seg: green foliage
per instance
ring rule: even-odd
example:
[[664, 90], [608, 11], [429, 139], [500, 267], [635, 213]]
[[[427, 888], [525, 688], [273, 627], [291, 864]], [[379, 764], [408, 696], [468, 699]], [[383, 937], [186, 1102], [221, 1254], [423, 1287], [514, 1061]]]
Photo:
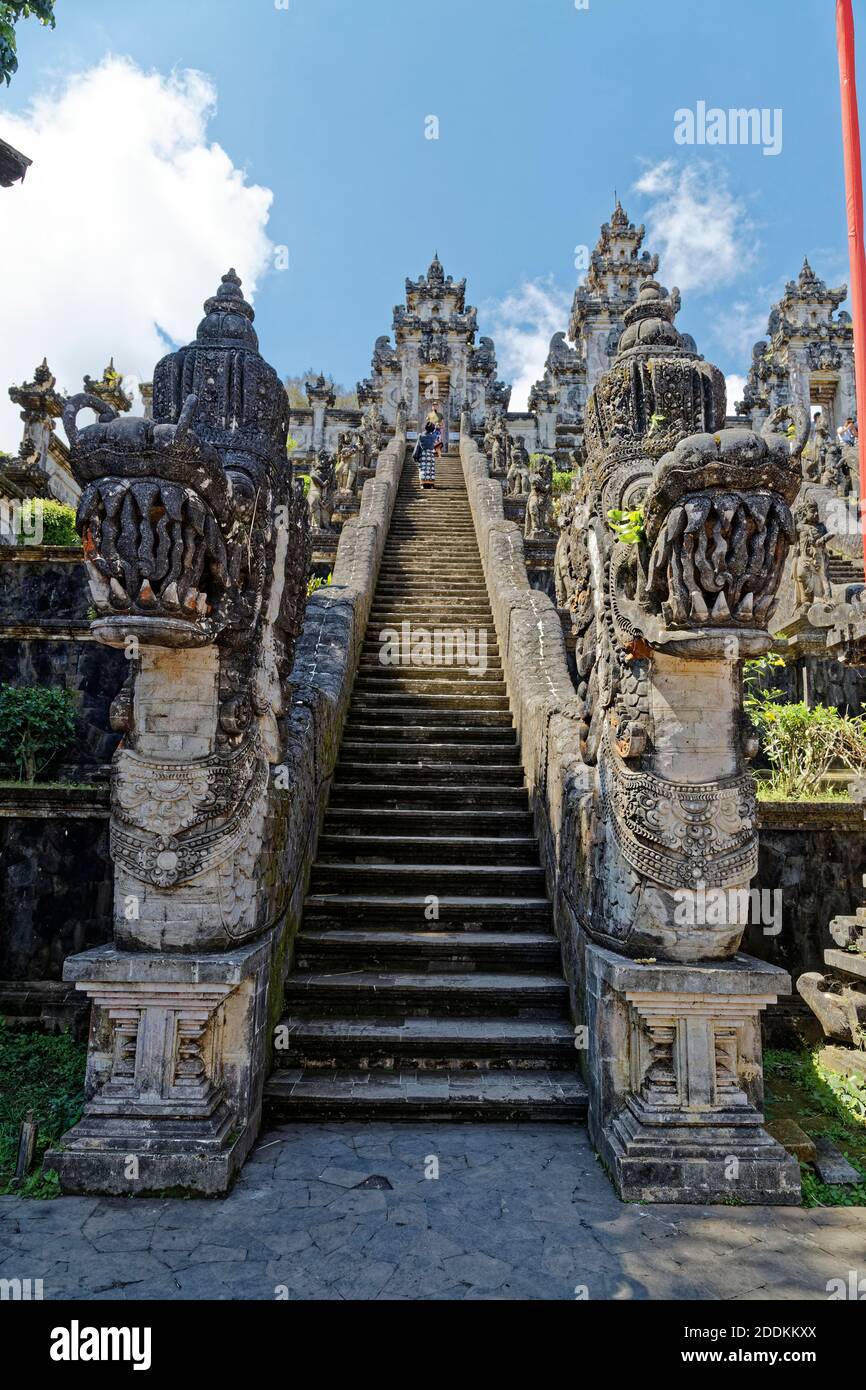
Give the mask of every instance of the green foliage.
[[866, 1207], [866, 1083], [856, 1077], [847, 1077], [828, 1070], [820, 1064], [820, 1050], [796, 1052], [769, 1050], [764, 1054], [767, 1112], [771, 1120], [783, 1116], [794, 1119], [810, 1137], [825, 1137], [838, 1146], [852, 1164], [863, 1176], [863, 1182], [849, 1186], [825, 1184], [808, 1166], [801, 1165], [803, 1204], [807, 1207], [829, 1206]]
[[661, 413], [653, 413], [650, 418], [650, 426], [648, 432], [651, 435], [659, 432], [667, 417]]
[[553, 473], [553, 493], [554, 497], [562, 496], [570, 491], [574, 476], [572, 472], [555, 470]]
[[17, 767], [19, 780], [32, 783], [56, 756], [71, 744], [75, 730], [74, 693], [62, 687], [0, 685], [0, 754]]
[[314, 593], [323, 587], [331, 586], [332, 580], [330, 573], [327, 577], [323, 577], [315, 575], [311, 575], [308, 581], [307, 590], [307, 597], [309, 598]]
[[298, 448], [298, 441], [291, 436], [287, 436], [286, 447], [287, 454], [291, 454], [294, 450]]
[[309, 494], [311, 484], [311, 480], [309, 474], [300, 475], [300, 480], [302, 485], [304, 497], [307, 498]]
[[783, 702], [775, 690], [746, 695], [744, 703], [750, 719], [760, 738], [762, 748], [771, 770], [767, 785], [770, 798], [795, 800], [814, 798], [818, 788], [834, 764], [841, 764], [850, 771], [862, 775], [866, 770], [866, 716], [843, 716], [834, 708], [818, 705], [811, 709], [803, 702]]
[[75, 508], [53, 500], [45, 500], [42, 505], [43, 544], [47, 546], [71, 546], [80, 544], [80, 538], [75, 527], [76, 513]]
[[631, 511], [625, 511], [618, 509], [613, 509], [607, 512], [607, 523], [619, 542], [626, 544], [640, 544], [644, 539], [644, 515], [642, 507]]
[[45, 1198], [60, 1195], [56, 1175], [38, 1172], [38, 1160], [80, 1117], [82, 1109], [86, 1046], [75, 1042], [70, 1035], [48, 1036], [30, 1031], [13, 1031], [0, 1019], [0, 1194], [10, 1191], [8, 1184], [14, 1173], [17, 1156], [20, 1124], [30, 1109], [38, 1129], [36, 1149], [37, 1167], [23, 1187], [16, 1190], [22, 1195]]
[[17, 48], [15, 26], [20, 20], [31, 16], [37, 18], [41, 24], [47, 27], [55, 28], [55, 0], [0, 0], [0, 82], [5, 81], [8, 87], [12, 77], [18, 69]]

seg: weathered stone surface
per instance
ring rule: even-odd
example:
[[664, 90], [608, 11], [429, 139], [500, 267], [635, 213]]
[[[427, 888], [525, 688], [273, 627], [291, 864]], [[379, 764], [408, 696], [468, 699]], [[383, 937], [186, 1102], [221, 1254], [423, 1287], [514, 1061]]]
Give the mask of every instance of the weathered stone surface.
[[783, 1118], [767, 1124], [767, 1133], [800, 1162], [813, 1163], [817, 1153], [815, 1141], [791, 1118]]
[[763, 1127], [760, 1011], [791, 987], [783, 971], [741, 956], [726, 962], [687, 965], [665, 962], [640, 964], [588, 944], [585, 951], [586, 1015], [589, 1036], [590, 1134], [624, 1200], [711, 1203], [733, 1199], [745, 1203], [795, 1205], [800, 1201], [799, 1165]]
[[819, 1177], [829, 1185], [855, 1185], [864, 1182], [861, 1173], [851, 1164], [831, 1141], [824, 1137], [820, 1137], [815, 1140], [816, 1157], [815, 1164]]

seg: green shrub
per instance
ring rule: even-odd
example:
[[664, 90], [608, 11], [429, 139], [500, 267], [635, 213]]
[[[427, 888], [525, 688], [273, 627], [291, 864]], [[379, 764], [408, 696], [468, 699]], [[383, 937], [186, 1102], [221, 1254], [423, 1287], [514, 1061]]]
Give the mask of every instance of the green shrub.
[[304, 497], [307, 498], [309, 494], [311, 484], [311, 480], [309, 474], [301, 475], [300, 480], [302, 485]]
[[[38, 1128], [36, 1159], [81, 1117], [86, 1045], [74, 1042], [70, 1035], [48, 1036], [30, 1031], [11, 1030], [0, 1019], [0, 1193], [6, 1191], [16, 1165], [20, 1123], [31, 1109]], [[36, 1170], [20, 1191], [29, 1196], [52, 1196], [60, 1194], [57, 1183]]]
[[607, 522], [619, 542], [626, 544], [640, 544], [644, 537], [644, 516], [641, 507], [628, 512], [618, 509], [613, 509], [607, 512]]
[[778, 692], [772, 690], [746, 697], [745, 704], [750, 718], [760, 738], [763, 751], [770, 766], [768, 789], [771, 797], [794, 800], [812, 797], [832, 766], [840, 763], [851, 771], [862, 775], [866, 769], [866, 718], [841, 715], [836, 709], [820, 705], [811, 709], [803, 702], [786, 703], [778, 698]]
[[556, 497], [566, 494], [571, 488], [574, 477], [573, 472], [555, 470], [553, 473], [553, 495]]
[[75, 730], [74, 693], [62, 687], [20, 686], [0, 684], [0, 754], [17, 767], [19, 780], [31, 784], [56, 756], [71, 744]]
[[308, 580], [307, 593], [308, 598], [319, 589], [330, 585], [332, 581], [332, 577], [329, 573], [328, 577], [323, 577], [312, 574]]
[[22, 513], [19, 517], [16, 541], [20, 544], [35, 543], [41, 522], [41, 544], [48, 546], [80, 546], [80, 539], [75, 526], [76, 509], [52, 499], [38, 499], [21, 503]]

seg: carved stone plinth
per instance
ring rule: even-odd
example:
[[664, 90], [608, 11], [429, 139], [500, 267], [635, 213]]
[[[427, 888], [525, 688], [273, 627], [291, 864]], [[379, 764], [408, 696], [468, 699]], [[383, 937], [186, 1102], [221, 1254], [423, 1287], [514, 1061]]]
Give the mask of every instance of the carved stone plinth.
[[741, 954], [726, 962], [684, 965], [673, 963], [640, 964], [588, 943], [585, 955], [585, 994], [589, 1052], [590, 1135], [624, 1201], [690, 1203], [799, 1204], [800, 1188], [798, 1164], [764, 1129], [760, 1012], [791, 988], [785, 971]]
[[527, 502], [527, 495], [510, 496], [506, 494], [504, 498], [504, 513], [506, 520], [516, 521], [523, 528], [525, 521]]
[[45, 1159], [45, 1167], [57, 1170], [65, 1193], [95, 1192], [128, 1195], [176, 1189], [212, 1195], [228, 1191], [254, 1140], [259, 1125], [265, 1048], [267, 983], [271, 954], [269, 937], [232, 953], [178, 956], [124, 952], [108, 946], [77, 955], [66, 961], [63, 976], [91, 999], [92, 1007], [83, 1118]]

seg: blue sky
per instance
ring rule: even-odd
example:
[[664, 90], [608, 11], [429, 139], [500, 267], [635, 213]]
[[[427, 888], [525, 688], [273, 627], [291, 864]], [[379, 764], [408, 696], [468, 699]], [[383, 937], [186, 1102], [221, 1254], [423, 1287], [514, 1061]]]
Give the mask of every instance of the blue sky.
[[[387, 331], [406, 276], [421, 272], [437, 248], [449, 273], [467, 277], [470, 300], [480, 308], [480, 331], [496, 334], [511, 377], [529, 371], [573, 293], [575, 246], [594, 243], [617, 190], [630, 214], [653, 229], [646, 244], [664, 253], [660, 278], [672, 284], [671, 266], [686, 266], [680, 324], [725, 371], [742, 375], [770, 304], [808, 253], [816, 269], [834, 284], [848, 277], [833, 4], [825, 0], [590, 0], [586, 11], [570, 0], [289, 0], [288, 10], [263, 0], [58, 0], [58, 28], [50, 34], [31, 21], [19, 25], [21, 71], [0, 99], [0, 136], [8, 115], [26, 123], [33, 100], [69, 86], [112, 53], [163, 77], [192, 68], [207, 76], [217, 96], [203, 142], [221, 146], [235, 170], [274, 195], [261, 227], [269, 242], [289, 248], [289, 270], [275, 270], [258, 245], [257, 322], [265, 355], [285, 374], [314, 364], [350, 385], [367, 372], [374, 338]], [[137, 161], [136, 134], [115, 140], [110, 111], [105, 111], [56, 212], [51, 246], [33, 252], [68, 277], [85, 276], [106, 306], [105, 352], [112, 351], [112, 284], [100, 286], [85, 243], [64, 244], [67, 220], [109, 216], [117, 161]], [[783, 152], [768, 158], [758, 146], [686, 148], [674, 144], [674, 112], [703, 100], [710, 106], [783, 108]], [[176, 252], [184, 281], [196, 281], [199, 244], [181, 249], [184, 234], [161, 217], [147, 235], [165, 241], [160, 266]], [[134, 293], [145, 300], [157, 275], [137, 246], [122, 279], [131, 278], [113, 312], [120, 315]], [[48, 355], [64, 306], [61, 290], [40, 310], [37, 286], [34, 316]], [[219, 224], [200, 230], [213, 242], [231, 227], [203, 201], [200, 217]], [[3, 196], [2, 219], [24, 216], [16, 190]], [[866, 55], [866, 4], [856, 1], [861, 53]], [[145, 173], [136, 193], [146, 220], [151, 191]], [[440, 139], [425, 140], [425, 117], [439, 117]], [[211, 292], [212, 271], [203, 269], [195, 300]], [[227, 245], [218, 252], [243, 265], [245, 250]], [[77, 371], [73, 349], [57, 345], [61, 360]], [[100, 350], [93, 324], [88, 361]], [[117, 365], [146, 375], [144, 361]], [[25, 333], [21, 377], [31, 345]]]

